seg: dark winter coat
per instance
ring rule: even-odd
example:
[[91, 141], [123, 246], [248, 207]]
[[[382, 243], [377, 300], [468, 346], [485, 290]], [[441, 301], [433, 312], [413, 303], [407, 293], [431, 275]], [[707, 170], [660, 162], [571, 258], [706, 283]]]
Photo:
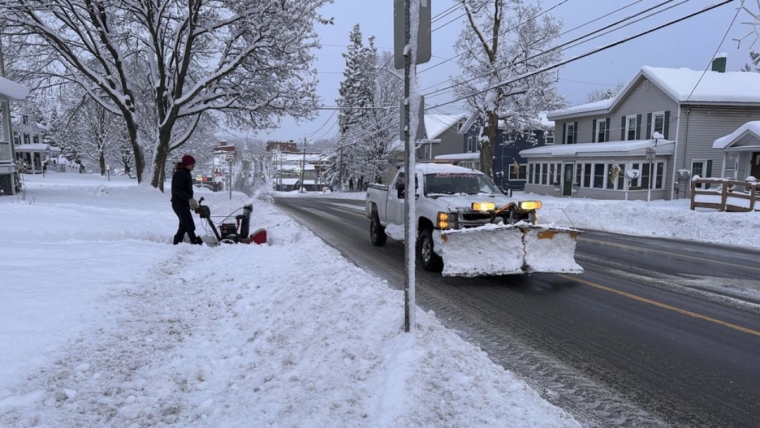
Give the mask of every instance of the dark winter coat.
[[171, 200], [172, 204], [181, 207], [189, 207], [189, 201], [193, 196], [193, 185], [191, 173], [187, 168], [181, 166], [176, 168], [172, 178], [171, 191], [172, 195]]

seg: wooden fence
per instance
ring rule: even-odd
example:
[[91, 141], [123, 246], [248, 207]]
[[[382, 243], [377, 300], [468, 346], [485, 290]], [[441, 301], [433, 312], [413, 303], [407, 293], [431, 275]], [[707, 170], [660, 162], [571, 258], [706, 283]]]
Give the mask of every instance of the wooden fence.
[[[691, 201], [690, 208], [693, 210], [698, 207], [715, 209], [720, 211], [735, 212], [741, 212], [760, 211], [760, 204], [756, 203], [759, 192], [760, 182], [754, 182], [738, 181], [714, 178], [700, 178], [691, 180]], [[699, 189], [697, 185], [703, 185]]]

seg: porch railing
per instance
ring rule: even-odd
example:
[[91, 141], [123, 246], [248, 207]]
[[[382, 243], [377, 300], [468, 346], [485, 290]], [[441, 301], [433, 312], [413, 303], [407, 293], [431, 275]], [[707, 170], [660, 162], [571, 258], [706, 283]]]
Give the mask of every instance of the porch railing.
[[693, 210], [698, 207], [715, 209], [720, 211], [733, 212], [741, 212], [760, 211], [760, 204], [756, 202], [759, 195], [760, 197], [760, 182], [754, 182], [740, 181], [717, 178], [697, 178], [691, 180], [691, 201], [690, 208]]

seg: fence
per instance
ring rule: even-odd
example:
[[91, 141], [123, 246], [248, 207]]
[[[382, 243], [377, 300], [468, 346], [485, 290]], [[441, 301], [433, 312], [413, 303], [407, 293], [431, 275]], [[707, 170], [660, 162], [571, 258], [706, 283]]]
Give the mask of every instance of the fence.
[[715, 209], [720, 211], [735, 212], [741, 212], [760, 211], [760, 204], [757, 204], [758, 190], [760, 186], [760, 182], [737, 181], [717, 178], [696, 178], [691, 180], [691, 201], [690, 208], [693, 210], [698, 207]]

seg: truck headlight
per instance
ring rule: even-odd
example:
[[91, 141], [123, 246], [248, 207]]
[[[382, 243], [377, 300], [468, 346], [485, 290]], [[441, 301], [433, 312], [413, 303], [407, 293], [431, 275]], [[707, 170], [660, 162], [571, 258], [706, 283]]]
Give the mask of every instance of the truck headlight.
[[539, 209], [543, 206], [541, 201], [522, 201], [519, 205], [521, 210], [526, 211], [530, 211]]
[[439, 212], [436, 219], [436, 227], [440, 229], [456, 229], [456, 214], [452, 213], [443, 212]]
[[485, 212], [486, 211], [491, 211], [495, 210], [496, 206], [494, 202], [474, 202], [471, 206], [472, 210], [477, 211]]

